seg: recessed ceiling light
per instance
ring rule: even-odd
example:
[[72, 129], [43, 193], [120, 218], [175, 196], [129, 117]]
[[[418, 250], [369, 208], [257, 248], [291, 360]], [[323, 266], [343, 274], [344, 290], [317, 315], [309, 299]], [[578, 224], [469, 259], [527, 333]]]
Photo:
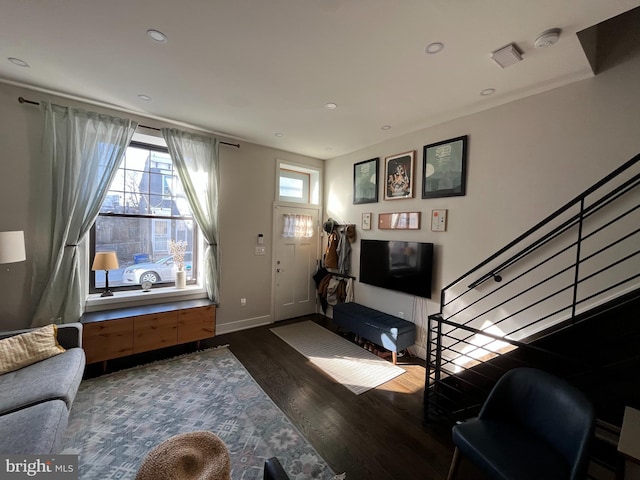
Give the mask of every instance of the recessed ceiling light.
[[337, 104], [332, 102], [331, 102], [324, 104], [324, 108], [330, 110], [334, 110], [337, 108]]
[[325, 151], [333, 151], [333, 147], [330, 146], [326, 146], [328, 147], [325, 147]]
[[444, 44], [440, 42], [433, 42], [428, 45], [425, 49], [425, 53], [428, 54], [436, 54], [443, 50], [444, 48]]
[[488, 96], [493, 94], [496, 90], [493, 88], [489, 88], [482, 90], [480, 93], [480, 95], [484, 96]]
[[144, 101], [150, 101], [153, 99], [150, 96], [142, 94], [139, 94], [138, 97], [139, 98]]
[[280, 137], [279, 138], [284, 136], [284, 134], [280, 132], [278, 132], [274, 134], [276, 137]]
[[12, 63], [18, 66], [23, 67], [29, 68], [30, 66], [27, 62], [21, 59], [13, 57], [9, 57], [8, 60]]
[[166, 43], [168, 39], [166, 35], [159, 31], [154, 29], [149, 29], [148, 31], [147, 29], [147, 34], [150, 38], [156, 42], [161, 43]]
[[385, 130], [390, 130], [392, 128], [391, 125], [384, 125], [380, 127], [382, 128], [380, 129]]

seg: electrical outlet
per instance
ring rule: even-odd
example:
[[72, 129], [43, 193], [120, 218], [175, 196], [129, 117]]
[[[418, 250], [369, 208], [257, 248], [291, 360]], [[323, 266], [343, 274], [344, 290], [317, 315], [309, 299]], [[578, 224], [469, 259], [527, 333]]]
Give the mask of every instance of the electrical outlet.
[[266, 251], [264, 246], [258, 246], [256, 247], [255, 248], [255, 255], [258, 256], [264, 256]]
[[240, 304], [242, 307], [246, 306], [246, 298], [241, 298], [240, 300]]
[[405, 317], [405, 313], [403, 312], [398, 312], [398, 317], [402, 319], [406, 318]]

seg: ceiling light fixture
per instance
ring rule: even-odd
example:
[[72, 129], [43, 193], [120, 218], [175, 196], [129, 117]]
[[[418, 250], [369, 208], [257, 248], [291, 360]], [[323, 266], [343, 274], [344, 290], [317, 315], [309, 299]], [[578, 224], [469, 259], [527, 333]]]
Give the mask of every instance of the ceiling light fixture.
[[391, 125], [383, 125], [382, 127], [381, 125], [381, 130], [390, 130], [392, 128]]
[[144, 101], [150, 101], [153, 99], [150, 96], [142, 94], [139, 94], [138, 97], [139, 98]]
[[425, 49], [425, 53], [430, 55], [439, 53], [440, 52], [444, 49], [444, 44], [440, 42], [433, 42], [428, 45]]
[[337, 104], [332, 102], [331, 102], [324, 104], [324, 108], [330, 110], [334, 110], [337, 108]]
[[161, 32], [157, 30], [153, 29], [149, 29], [146, 33], [152, 40], [158, 43], [167, 43], [167, 36]]
[[536, 39], [534, 43], [535, 47], [539, 48], [546, 47], [553, 45], [558, 42], [561, 33], [561, 29], [557, 28], [553, 28], [545, 31], [539, 35]]
[[284, 134], [280, 132], [278, 132], [274, 134], [276, 137], [280, 138], [284, 136]]
[[28, 68], [31, 66], [25, 61], [21, 59], [14, 57], [9, 57], [8, 60], [12, 63], [17, 66]]
[[488, 96], [493, 94], [497, 91], [493, 88], [488, 88], [486, 89], [485, 89], [480, 92], [480, 95], [484, 96]]

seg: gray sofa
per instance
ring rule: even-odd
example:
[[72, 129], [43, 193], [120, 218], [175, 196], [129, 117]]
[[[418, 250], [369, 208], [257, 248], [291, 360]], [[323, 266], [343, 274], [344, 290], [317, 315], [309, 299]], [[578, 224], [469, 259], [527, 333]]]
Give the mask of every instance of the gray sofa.
[[[83, 375], [85, 364], [85, 356], [82, 346], [82, 325], [77, 322], [58, 326], [58, 341], [66, 350], [65, 352], [12, 372], [0, 375], [0, 454], [42, 454], [59, 453], [62, 437], [66, 428], [71, 407]], [[29, 331], [28, 330], [9, 332], [0, 332], [0, 338], [4, 338]]]

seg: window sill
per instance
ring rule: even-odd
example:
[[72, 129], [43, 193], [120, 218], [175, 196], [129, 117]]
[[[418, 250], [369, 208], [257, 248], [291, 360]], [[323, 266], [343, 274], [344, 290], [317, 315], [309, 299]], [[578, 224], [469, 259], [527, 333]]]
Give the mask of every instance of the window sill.
[[174, 287], [163, 287], [153, 288], [147, 292], [140, 290], [131, 290], [116, 292], [110, 297], [100, 297], [101, 293], [91, 294], [87, 297], [85, 305], [85, 312], [90, 312], [115, 309], [126, 307], [150, 305], [160, 303], [206, 298], [206, 291], [201, 285], [192, 285], [182, 289], [178, 289]]

